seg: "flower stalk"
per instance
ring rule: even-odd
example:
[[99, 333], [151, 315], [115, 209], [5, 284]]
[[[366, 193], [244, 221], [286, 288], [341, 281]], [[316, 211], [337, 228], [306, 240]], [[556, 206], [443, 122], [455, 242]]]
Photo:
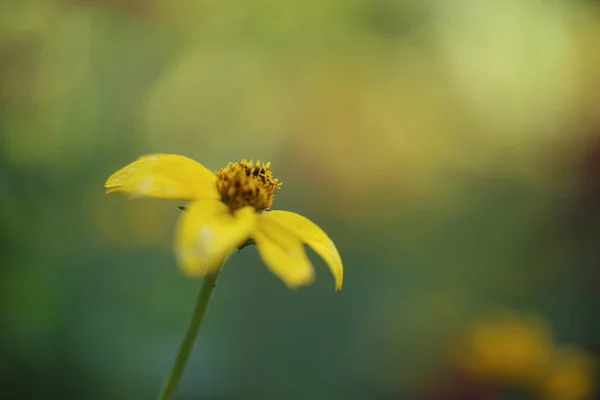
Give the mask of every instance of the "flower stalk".
[[170, 400], [175, 393], [184, 371], [206, 311], [212, 292], [215, 286], [217, 277], [220, 270], [220, 267], [214, 274], [205, 276], [202, 281], [202, 283], [196, 298], [194, 309], [177, 354], [169, 374], [164, 382], [157, 400]]

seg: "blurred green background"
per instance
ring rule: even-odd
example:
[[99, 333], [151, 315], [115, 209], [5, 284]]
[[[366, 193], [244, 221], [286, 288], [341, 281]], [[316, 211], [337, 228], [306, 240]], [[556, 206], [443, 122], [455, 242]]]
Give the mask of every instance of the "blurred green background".
[[322, 261], [311, 254], [318, 272], [316, 284], [292, 293], [262, 265], [253, 247], [234, 256], [223, 272], [176, 399], [594, 399], [600, 343], [600, 246], [600, 6], [593, 1], [457, 0], [306, 0], [300, 1], [24, 0], [0, 2], [0, 166], [1, 302], [0, 391], [2, 399], [153, 399], [170, 367], [200, 283], [179, 273], [171, 247], [178, 203], [104, 195], [103, 183], [110, 174], [144, 153], [182, 153], [213, 169], [242, 158], [272, 160], [275, 175], [285, 183], [273, 208], [294, 210], [316, 221], [336, 241], [346, 268], [343, 291], [333, 292], [333, 281]]

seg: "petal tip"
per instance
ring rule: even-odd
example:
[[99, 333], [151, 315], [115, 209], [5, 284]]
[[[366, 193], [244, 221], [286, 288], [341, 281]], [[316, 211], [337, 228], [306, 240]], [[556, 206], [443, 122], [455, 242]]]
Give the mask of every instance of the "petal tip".
[[[335, 289], [333, 289], [337, 292], [342, 290], [343, 282], [343, 275], [337, 277], [335, 277]], [[343, 271], [343, 268], [340, 262], [340, 270]], [[341, 273], [343, 274], [343, 272]]]
[[314, 273], [312, 274], [297, 280], [292, 281], [288, 280], [281, 279], [285, 281], [284, 282], [284, 283], [289, 290], [294, 292], [298, 291], [301, 287], [308, 286], [314, 283], [315, 279]]
[[121, 190], [120, 186], [113, 186], [105, 185], [105, 194], [109, 194], [114, 193], [121, 191]]

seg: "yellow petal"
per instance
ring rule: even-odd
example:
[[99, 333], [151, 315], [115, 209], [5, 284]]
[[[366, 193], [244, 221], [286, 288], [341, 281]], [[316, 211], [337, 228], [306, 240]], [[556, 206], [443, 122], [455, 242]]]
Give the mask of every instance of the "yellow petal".
[[323, 230], [307, 218], [298, 214], [292, 212], [279, 210], [275, 210], [263, 214], [260, 219], [272, 220], [278, 222], [288, 230], [298, 237], [301, 242], [305, 243], [324, 259], [333, 274], [335, 281], [335, 290], [339, 290], [342, 288], [343, 276], [343, 267], [340, 255], [334, 243]]
[[203, 166], [192, 159], [182, 156], [170, 154], [150, 154], [142, 157], [124, 167], [109, 177], [105, 184], [106, 193], [122, 192], [132, 197], [140, 197], [144, 196], [169, 199], [186, 200], [200, 199], [205, 197], [218, 198], [214, 174]]
[[191, 203], [181, 216], [176, 229], [175, 240], [175, 250], [181, 269], [189, 276], [203, 276], [216, 272], [227, 255], [250, 237], [250, 233], [255, 229], [258, 216], [253, 208], [247, 207], [237, 210], [235, 214], [231, 214], [228, 207], [220, 201], [212, 199], [204, 199]]
[[258, 229], [253, 233], [252, 237], [256, 244], [257, 249], [262, 259], [270, 270], [277, 276], [290, 288], [295, 288], [302, 285], [310, 284], [314, 279], [314, 270], [300, 241], [296, 237], [275, 221], [259, 218]]

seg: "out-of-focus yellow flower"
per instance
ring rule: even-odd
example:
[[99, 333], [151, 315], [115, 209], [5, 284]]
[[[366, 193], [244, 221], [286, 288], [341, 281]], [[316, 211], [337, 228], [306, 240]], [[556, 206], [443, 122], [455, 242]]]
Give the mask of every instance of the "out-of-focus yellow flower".
[[594, 360], [581, 349], [570, 346], [557, 346], [552, 337], [550, 328], [538, 318], [527, 317], [506, 313], [474, 324], [459, 348], [455, 361], [457, 367], [471, 376], [481, 379], [495, 386], [511, 386], [526, 389], [549, 400], [585, 400], [591, 398], [596, 389], [594, 377], [596, 371]]
[[536, 382], [540, 374], [547, 366], [552, 356], [553, 347], [550, 330], [543, 322], [534, 318], [523, 318], [510, 314], [506, 314], [496, 318], [474, 324], [470, 330], [456, 360], [458, 367], [473, 375], [494, 383], [503, 383], [520, 384], [531, 386]]
[[189, 276], [203, 276], [215, 273], [219, 269], [222, 262], [231, 251], [248, 243], [254, 243], [263, 261], [287, 286], [292, 288], [311, 283], [314, 279], [314, 270], [301, 244], [307, 244], [326, 261], [334, 277], [336, 290], [342, 289], [343, 269], [341, 258], [334, 244], [324, 231], [307, 218], [289, 211], [271, 210], [275, 190], [280, 188], [281, 183], [273, 177], [269, 163], [249, 162], [230, 163], [215, 174], [193, 160], [183, 156], [168, 154], [152, 154], [141, 157], [110, 176], [105, 185], [108, 193], [121, 192], [133, 197], [148, 197], [183, 200], [190, 202], [176, 228], [175, 249], [182, 270]]
[[545, 398], [551, 400], [583, 400], [591, 398], [596, 389], [595, 379], [596, 367], [593, 359], [582, 350], [578, 348], [565, 346], [557, 349], [550, 366], [540, 382], [540, 389]]

